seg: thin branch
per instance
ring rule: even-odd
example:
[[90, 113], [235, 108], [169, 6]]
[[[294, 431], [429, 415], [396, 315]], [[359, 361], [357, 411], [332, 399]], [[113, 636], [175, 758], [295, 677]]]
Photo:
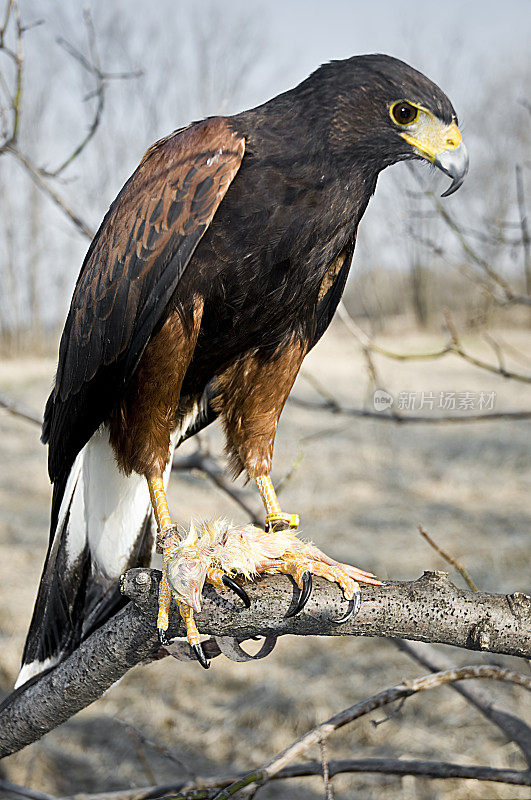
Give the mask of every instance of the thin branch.
[[[525, 722], [508, 711], [488, 690], [474, 683], [454, 683], [449, 686], [463, 697], [477, 709], [503, 733], [506, 738], [518, 745], [531, 770], [531, 729]], [[424, 667], [434, 672], [442, 671], [448, 669], [453, 665], [449, 658], [434, 647], [426, 643], [393, 639], [392, 644]]]
[[27, 798], [25, 800], [56, 800], [55, 796], [28, 788], [14, 784], [7, 780], [0, 779], [0, 789], [17, 797]]
[[[428, 198], [440, 217], [452, 232], [471, 263], [480, 269], [502, 293], [505, 304], [514, 304], [531, 305], [531, 295], [521, 295], [515, 292], [510, 285], [472, 246], [468, 240], [462, 228], [456, 221], [434, 192], [425, 188], [424, 182], [420, 175], [408, 165], [418, 184], [422, 187], [424, 196]], [[499, 302], [494, 292], [493, 297]]]
[[[7, 147], [16, 142], [18, 135], [20, 120], [22, 92], [22, 84], [24, 57], [23, 44], [24, 29], [21, 23], [20, 13], [17, 0], [9, 0], [6, 9], [4, 24], [0, 30], [0, 52], [7, 56], [13, 63], [15, 68], [14, 87], [12, 93], [7, 87], [6, 81], [2, 77], [2, 85], [12, 113], [11, 130], [6, 133], [6, 140], [0, 147], [0, 153]], [[12, 17], [14, 21], [16, 44], [14, 50], [6, 45], [5, 39]]]
[[402, 414], [395, 412], [390, 413], [380, 412], [340, 405], [337, 401], [333, 408], [328, 402], [312, 401], [291, 395], [288, 402], [303, 408], [326, 411], [336, 414], [393, 423], [424, 424], [466, 423], [491, 422], [503, 420], [512, 421], [531, 419], [531, 411], [499, 412], [488, 412], [484, 414], [425, 416]]
[[525, 383], [531, 383], [531, 376], [506, 370], [503, 366], [496, 366], [477, 358], [466, 352], [459, 339], [456, 328], [451, 319], [448, 311], [446, 311], [445, 316], [446, 325], [452, 338], [452, 347], [451, 351], [455, 353], [469, 363], [482, 369], [501, 376], [510, 379]]
[[0, 407], [5, 409], [11, 414], [36, 424], [42, 427], [42, 416], [30, 408], [21, 403], [15, 401], [2, 393], [0, 393]]
[[302, 368], [299, 374], [325, 401], [327, 409], [335, 413], [340, 411], [341, 407], [338, 401], [329, 391], [315, 375], [304, 368]]
[[[307, 635], [342, 636], [380, 636], [446, 643], [465, 648], [529, 657], [531, 653], [531, 632], [528, 622], [531, 606], [531, 598], [518, 592], [508, 596], [464, 591], [450, 583], [445, 573], [427, 572], [417, 581], [362, 587], [363, 601], [359, 615], [340, 626], [331, 621], [346, 609], [339, 587], [320, 578], [314, 578], [314, 592], [303, 612], [293, 618], [284, 616], [294, 605], [298, 596], [291, 581], [283, 576], [266, 576], [245, 586], [252, 603], [248, 610], [234, 604], [232, 593], [217, 594], [209, 585], [204, 591], [202, 612], [195, 617], [200, 632], [215, 636], [228, 636], [243, 640], [255, 636]], [[133, 666], [159, 650], [155, 624], [158, 605], [159, 571], [133, 568], [122, 577], [122, 592], [135, 599], [82, 643], [70, 657], [46, 674], [16, 691], [0, 707], [0, 757], [16, 751], [43, 735], [95, 700]], [[184, 637], [185, 630], [179, 617], [174, 612], [170, 619], [169, 637]]]
[[330, 780], [332, 776], [330, 772], [330, 767], [326, 751], [326, 742], [320, 739], [319, 744], [321, 756], [321, 769], [325, 791], [325, 800], [334, 800], [332, 786]]
[[249, 493], [235, 487], [221, 464], [211, 455], [198, 449], [193, 453], [186, 456], [175, 454], [173, 458], [172, 471], [189, 471], [196, 470], [206, 475], [217, 486], [240, 506], [249, 516], [250, 520], [256, 524], [261, 524], [263, 517]]
[[292, 464], [284, 475], [277, 481], [275, 485], [277, 495], [280, 495], [284, 490], [298, 470], [304, 460], [304, 453], [300, 451]]
[[83, 15], [84, 23], [86, 27], [90, 59], [85, 58], [80, 51], [62, 37], [58, 38], [57, 42], [90, 74], [96, 79], [96, 88], [90, 93], [90, 98], [96, 97], [97, 101], [93, 117], [88, 130], [86, 134], [68, 157], [53, 171], [39, 170], [45, 177], [58, 177], [83, 151], [96, 133], [100, 123], [104, 108], [106, 87], [108, 82], [114, 80], [128, 80], [137, 78], [142, 76], [143, 70], [115, 73], [103, 71], [100, 66], [93, 21], [90, 12], [85, 8]]
[[88, 226], [88, 225], [50, 185], [42, 176], [40, 169], [35, 166], [28, 157], [23, 154], [15, 147], [11, 145], [6, 147], [6, 152], [10, 153], [26, 170], [39, 189], [51, 199], [71, 221], [74, 225], [83, 235], [89, 239], [93, 238], [96, 232]]
[[333, 732], [379, 708], [406, 697], [456, 681], [474, 678], [485, 678], [502, 681], [511, 682], [531, 690], [531, 677], [495, 666], [487, 665], [479, 665], [455, 668], [447, 671], [434, 673], [396, 685], [342, 711], [307, 732], [286, 749], [267, 762], [260, 768], [248, 773], [215, 796], [215, 800], [227, 800], [242, 789], [253, 784], [260, 786], [268, 781], [295, 758], [304, 753], [307, 749], [320, 741], [327, 739]]
[[[101, 69], [97, 51], [94, 27], [89, 12], [85, 12], [84, 19], [87, 32], [90, 59], [87, 58], [74, 47], [63, 39], [58, 40], [61, 45], [96, 80], [96, 86], [89, 96], [97, 99], [95, 110], [87, 132], [69, 155], [52, 172], [39, 166], [18, 148], [18, 143], [21, 113], [24, 65], [23, 42], [24, 33], [32, 26], [22, 26], [16, 0], [9, 0], [6, 11], [4, 27], [0, 29], [0, 52], [8, 56], [15, 65], [14, 89], [10, 91], [2, 75], [2, 88], [7, 94], [12, 113], [11, 129], [7, 131], [5, 140], [0, 146], [0, 154], [10, 154], [24, 168], [37, 186], [63, 213], [86, 238], [92, 239], [95, 232], [50, 184], [50, 179], [56, 178], [83, 152], [94, 136], [99, 127], [104, 109], [106, 88], [110, 81], [136, 78], [143, 74], [141, 70], [129, 72], [107, 72]], [[16, 51], [10, 50], [5, 44], [5, 35], [12, 16], [15, 20], [16, 34]]]
[[[333, 760], [328, 762], [328, 770], [330, 778], [340, 774], [373, 773], [402, 776], [407, 775], [436, 779], [468, 779], [528, 786], [531, 780], [531, 772], [522, 770], [498, 769], [489, 767], [462, 765], [451, 763], [383, 758]], [[217, 790], [225, 788], [244, 777], [245, 773], [193, 778], [189, 780], [180, 780], [170, 783], [94, 794], [82, 793], [60, 798], [59, 800], [161, 800], [171, 795], [171, 800], [192, 800], [213, 798]], [[271, 776], [271, 780], [283, 780], [294, 778], [322, 775], [322, 763], [315, 761], [295, 764], [288, 766]], [[48, 795], [42, 800], [58, 800]]]
[[454, 567], [461, 575], [472, 592], [479, 592], [478, 588], [464, 567], [457, 560], [440, 548], [427, 532], [419, 524], [418, 529], [420, 534], [428, 543], [446, 562]]
[[[338, 306], [338, 315], [340, 319], [360, 345], [364, 353], [369, 351], [397, 361], [426, 360], [435, 360], [451, 354], [457, 355], [469, 363], [482, 369], [499, 375], [504, 378], [531, 384], [531, 376], [507, 370], [501, 362], [497, 366], [477, 358], [466, 351], [459, 339], [454, 325], [446, 319], [447, 326], [450, 333], [450, 341], [442, 347], [432, 351], [408, 354], [391, 351], [376, 344], [361, 330], [350, 316], [342, 301]], [[331, 405], [335, 398], [330, 398]]]
[[391, 359], [400, 361], [419, 360], [427, 360], [436, 359], [452, 352], [450, 343], [433, 351], [406, 354], [394, 352], [375, 344], [356, 323], [351, 316], [346, 308], [342, 300], [338, 305], [337, 312], [338, 316], [347, 329], [363, 348]]
[[[478, 422], [515, 421], [531, 419], [531, 411], [497, 412], [489, 412], [481, 414], [426, 416], [407, 415], [396, 412], [386, 413], [367, 410], [342, 405], [335, 399], [332, 404], [328, 402], [322, 403], [290, 395], [288, 402], [297, 406], [310, 409], [328, 411], [336, 414], [400, 424], [404, 423], [421, 424], [470, 423]], [[185, 457], [175, 456], [173, 467], [176, 471], [196, 468], [214, 479], [214, 475], [218, 476], [223, 469], [214, 458], [215, 466], [205, 459], [199, 459], [194, 455]], [[39, 414], [5, 395], [0, 394], [0, 407], [6, 408], [10, 413], [42, 426], [42, 418]], [[227, 476], [223, 482], [216, 480], [217, 485], [225, 491], [225, 485], [231, 488], [231, 496], [250, 514], [253, 521], [259, 520], [259, 514], [250, 507], [246, 493], [231, 486]]]
[[518, 164], [516, 167], [516, 186], [517, 200], [519, 209], [524, 263], [524, 272], [527, 295], [531, 295], [531, 239], [528, 222], [525, 195], [522, 167]]

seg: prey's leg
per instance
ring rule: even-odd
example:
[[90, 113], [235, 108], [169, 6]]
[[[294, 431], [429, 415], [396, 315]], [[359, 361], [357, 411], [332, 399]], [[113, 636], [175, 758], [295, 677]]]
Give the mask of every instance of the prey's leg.
[[[157, 627], [160, 641], [162, 645], [170, 644], [166, 633], [169, 623], [169, 610], [171, 602], [171, 590], [167, 575], [167, 563], [175, 554], [180, 541], [176, 527], [171, 520], [162, 477], [149, 477], [148, 482], [151, 501], [158, 528], [157, 544], [163, 555], [163, 573], [159, 588], [159, 607], [157, 619]], [[193, 610], [184, 603], [178, 603], [180, 614], [186, 625], [187, 635], [188, 640], [198, 660], [204, 668], [210, 667], [199, 640], [199, 636], [193, 615]]]
[[184, 603], [177, 602], [180, 614], [186, 626], [187, 638], [190, 645], [197, 659], [203, 668], [208, 669], [210, 665], [205, 656], [199, 637], [199, 633], [195, 623], [193, 609]]

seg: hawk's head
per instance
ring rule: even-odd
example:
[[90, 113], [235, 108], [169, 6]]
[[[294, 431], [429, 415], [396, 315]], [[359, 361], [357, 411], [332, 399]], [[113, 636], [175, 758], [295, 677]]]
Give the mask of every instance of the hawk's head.
[[347, 157], [359, 158], [376, 172], [397, 161], [418, 158], [428, 160], [452, 178], [452, 183], [443, 196], [451, 194], [460, 187], [468, 170], [468, 155], [459, 130], [455, 111], [450, 101], [441, 89], [424, 75], [403, 62], [390, 56], [376, 54], [354, 57], [344, 61], [337, 61], [323, 66], [313, 75], [332, 108], [332, 118], [327, 121], [330, 139], [336, 151]]

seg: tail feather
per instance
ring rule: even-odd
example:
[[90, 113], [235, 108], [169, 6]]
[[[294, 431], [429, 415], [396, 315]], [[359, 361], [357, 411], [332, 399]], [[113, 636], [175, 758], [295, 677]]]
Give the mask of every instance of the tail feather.
[[[147, 481], [139, 475], [126, 476], [118, 470], [106, 427], [101, 426], [79, 453], [69, 473], [55, 479], [52, 503], [49, 545], [33, 614], [23, 654], [21, 669], [15, 686], [19, 687], [64, 659], [88, 636], [121, 608], [127, 601], [120, 595], [119, 578], [124, 571], [135, 566], [149, 566], [153, 551], [154, 533]], [[172, 436], [171, 449], [209, 424], [217, 416], [212, 406], [214, 392], [213, 385], [208, 386], [188, 414], [176, 420], [177, 426]], [[52, 394], [46, 408], [42, 437], [43, 444], [49, 441], [53, 404]], [[171, 458], [163, 478], [167, 487], [171, 470]]]
[[150, 565], [154, 539], [148, 488], [145, 479], [138, 475], [126, 476], [119, 472], [110, 446], [106, 429], [101, 429], [91, 439], [79, 454], [68, 476], [55, 482], [52, 503], [50, 540], [39, 589], [23, 654], [21, 670], [16, 683], [16, 687], [62, 660], [74, 650], [78, 644], [126, 603], [119, 590], [119, 575], [131, 566]]

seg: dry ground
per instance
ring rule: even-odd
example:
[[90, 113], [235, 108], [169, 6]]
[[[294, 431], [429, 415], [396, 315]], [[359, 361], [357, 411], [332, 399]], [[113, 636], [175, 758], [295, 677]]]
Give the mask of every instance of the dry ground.
[[[417, 534], [418, 523], [466, 565], [481, 588], [496, 592], [529, 591], [529, 422], [507, 422], [433, 426], [398, 425], [349, 418], [287, 405], [279, 430], [275, 463], [276, 478], [283, 476], [300, 453], [305, 457], [284, 491], [284, 507], [302, 515], [304, 533], [341, 560], [351, 561], [384, 577], [414, 579], [426, 568], [444, 569], [445, 565]], [[284, 638], [265, 661], [240, 665], [218, 657], [208, 673], [195, 664], [184, 664], [168, 659], [147, 667], [136, 667], [100, 700], [36, 744], [2, 763], [7, 778], [39, 790], [65, 794], [116, 789], [166, 781], [178, 775], [248, 768], [265, 760], [310, 726], [342, 708], [422, 670], [384, 640], [361, 639]], [[49, 496], [44, 451], [34, 426], [0, 411], [0, 688], [6, 694], [15, 678], [45, 551]], [[367, 718], [331, 738], [328, 757], [397, 756], [523, 768], [518, 749], [448, 687], [408, 701], [400, 713], [377, 727]], [[483, 372], [451, 356], [433, 363], [377, 361], [385, 388], [396, 395], [401, 391], [445, 391], [496, 392], [496, 411], [530, 407], [530, 386]], [[529, 798], [529, 790], [501, 785], [372, 776], [349, 776], [334, 778], [335, 798], [411, 800], [493, 798]], [[341, 324], [337, 322], [304, 366], [345, 403], [360, 406], [366, 401], [367, 380], [361, 355]], [[200, 476], [181, 475], [173, 477], [169, 501], [179, 521], [224, 514], [243, 521], [242, 511]], [[55, 368], [51, 360], [18, 360], [0, 364], [0, 390], [41, 409]], [[320, 778], [264, 789], [260, 798], [323, 798]], [[442, 339], [396, 328], [396, 334], [380, 342], [403, 351], [426, 350]], [[501, 334], [516, 349], [507, 366], [530, 371], [531, 333], [507, 330]], [[522, 689], [488, 686], [514, 713], [526, 713]], [[463, 663], [487, 661], [489, 657], [453, 650], [456, 661]], [[293, 393], [316, 400], [315, 391], [300, 377]], [[479, 354], [494, 359], [492, 351], [472, 338], [468, 343]], [[219, 430], [208, 433], [214, 452], [221, 449]], [[496, 658], [496, 662], [527, 669], [515, 660]]]

